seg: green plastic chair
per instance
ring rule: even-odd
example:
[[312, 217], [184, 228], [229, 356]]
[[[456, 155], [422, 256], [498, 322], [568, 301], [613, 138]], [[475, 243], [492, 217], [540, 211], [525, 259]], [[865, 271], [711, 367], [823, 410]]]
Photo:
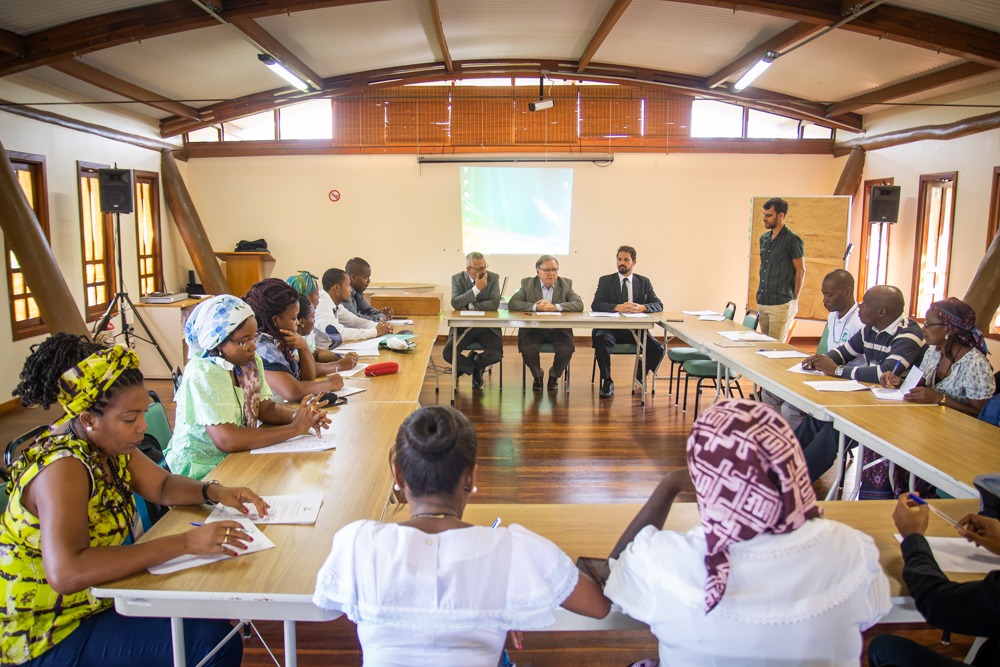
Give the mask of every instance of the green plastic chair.
[[829, 349], [828, 345], [829, 329], [828, 323], [824, 328], [817, 346], [816, 355], [825, 354]]
[[154, 391], [150, 390], [149, 393], [152, 401], [145, 411], [146, 432], [156, 438], [162, 449], [165, 450], [168, 448], [172, 435], [171, 429], [163, 405], [158, 396]]
[[[709, 356], [692, 347], [674, 347], [667, 349], [666, 358], [670, 360], [671, 364], [669, 370], [668, 395], [674, 394], [673, 393], [675, 376], [677, 380], [677, 386], [678, 392], [680, 387], [680, 375], [683, 370], [683, 364], [689, 361], [696, 360], [710, 360]], [[730, 320], [734, 319], [736, 306], [735, 303], [730, 301], [726, 305], [723, 312], [723, 316]], [[675, 397], [675, 406], [679, 401], [679, 392]], [[674, 372], [675, 365], [678, 369], [676, 376]]]
[[[700, 398], [703, 383], [711, 382], [712, 386], [718, 388], [716, 382], [718, 378], [722, 377], [720, 364], [710, 359], [694, 359], [686, 362], [682, 365], [682, 369], [685, 374], [685, 382], [684, 399], [682, 411], [686, 411], [688, 382], [691, 377], [697, 377], [694, 413], [694, 418], [697, 419], [700, 405]], [[742, 322], [743, 326], [751, 330], [756, 330], [759, 320], [759, 312], [752, 310], [748, 310]], [[729, 377], [728, 384], [728, 389], [730, 393], [735, 389], [743, 399], [744, 395], [738, 381], [741, 376]]]

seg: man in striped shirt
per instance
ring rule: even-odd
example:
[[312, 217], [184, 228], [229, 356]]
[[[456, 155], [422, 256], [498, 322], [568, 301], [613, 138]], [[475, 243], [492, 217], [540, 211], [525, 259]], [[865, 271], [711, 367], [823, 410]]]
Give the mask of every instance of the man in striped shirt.
[[[823, 372], [827, 375], [853, 379], [864, 382], [877, 383], [881, 374], [889, 370], [899, 377], [904, 377], [911, 367], [919, 364], [926, 347], [919, 324], [903, 316], [905, 303], [901, 291], [893, 286], [879, 285], [867, 290], [859, 307], [859, 317], [864, 327], [841, 346], [826, 353], [807, 358], [802, 364], [804, 368]], [[863, 357], [866, 365], [850, 366], [846, 364], [859, 357]]]

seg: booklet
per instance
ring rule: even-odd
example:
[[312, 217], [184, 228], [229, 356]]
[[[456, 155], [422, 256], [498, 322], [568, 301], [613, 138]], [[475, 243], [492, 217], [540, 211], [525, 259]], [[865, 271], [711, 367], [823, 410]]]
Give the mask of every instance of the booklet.
[[[188, 554], [148, 568], [149, 572], [154, 575], [160, 575], [167, 574], [204, 565], [222, 560], [227, 560], [233, 556], [222, 555], [200, 556]], [[261, 532], [249, 519], [243, 518], [233, 519], [240, 523], [253, 541], [246, 543], [247, 550], [230, 548], [234, 555], [238, 557], [274, 548], [274, 543]]]
[[255, 506], [251, 503], [244, 503], [249, 513], [245, 515], [233, 508], [220, 504], [215, 505], [205, 522], [209, 523], [219, 521], [248, 519], [255, 524], [312, 524], [316, 522], [323, 499], [323, 492], [269, 496], [262, 496], [263, 500], [270, 506], [266, 516], [260, 517]]

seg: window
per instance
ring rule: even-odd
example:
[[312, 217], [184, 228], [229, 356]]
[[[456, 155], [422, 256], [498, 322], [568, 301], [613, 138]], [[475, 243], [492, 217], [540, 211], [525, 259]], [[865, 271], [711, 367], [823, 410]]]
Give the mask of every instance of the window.
[[332, 139], [333, 133], [332, 101], [327, 99], [309, 101], [278, 109], [280, 139], [284, 140], [295, 139]]
[[746, 138], [774, 138], [797, 139], [799, 132], [799, 120], [759, 111], [752, 109], [748, 109]]
[[932, 302], [946, 297], [948, 279], [955, 201], [955, 184], [957, 172], [940, 174], [922, 175], [920, 179], [917, 220], [916, 249], [910, 304], [911, 316], [922, 317]]
[[[47, 329], [41, 318], [40, 311], [26, 283], [16, 256], [5, 241], [5, 250], [8, 292], [8, 299], [10, 306], [13, 339], [17, 340], [46, 333]], [[7, 155], [13, 167], [15, 174], [29, 204], [33, 210], [44, 235], [48, 240], [47, 201], [45, 178], [45, 164], [43, 156], [12, 152], [8, 152]]]
[[860, 301], [867, 290], [876, 285], [885, 284], [887, 279], [887, 266], [889, 242], [890, 223], [869, 223], [871, 192], [873, 187], [893, 185], [893, 178], [885, 179], [869, 180], [864, 182], [863, 196], [862, 225], [860, 247], [859, 273], [857, 281], [857, 297]]
[[273, 110], [260, 113], [223, 123], [222, 130], [224, 141], [276, 140], [275, 112]]
[[96, 320], [106, 309], [114, 293], [114, 271], [111, 257], [113, 249], [112, 215], [101, 211], [97, 169], [107, 168], [103, 165], [78, 162], [81, 231], [84, 274], [85, 310], [87, 321]]
[[139, 286], [140, 297], [163, 290], [162, 254], [160, 243], [160, 231], [158, 177], [156, 173], [135, 170], [135, 213]]
[[744, 132], [744, 108], [737, 105], [709, 100], [694, 100], [692, 104], [691, 119], [691, 137], [742, 137]]
[[187, 133], [186, 138], [187, 142], [219, 142], [221, 139], [221, 125], [206, 127]]
[[[992, 181], [992, 191], [990, 203], [988, 228], [987, 237], [987, 250], [1000, 232], [1000, 166], [993, 168]], [[998, 309], [994, 316], [987, 333], [992, 334], [1000, 334], [1000, 309]]]

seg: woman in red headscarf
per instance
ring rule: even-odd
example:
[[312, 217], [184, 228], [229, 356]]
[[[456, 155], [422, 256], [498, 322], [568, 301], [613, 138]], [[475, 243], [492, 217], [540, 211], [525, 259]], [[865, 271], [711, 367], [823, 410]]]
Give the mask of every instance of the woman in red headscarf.
[[[876, 623], [890, 609], [889, 584], [879, 565], [877, 548], [870, 537], [850, 527], [822, 518], [810, 481], [802, 452], [787, 422], [769, 405], [746, 400], [725, 400], [704, 412], [693, 426], [687, 449], [688, 469], [669, 472], [620, 539], [611, 556], [611, 571], [604, 593], [628, 615], [649, 625], [658, 639], [661, 664], [695, 667], [735, 664], [743, 666], [820, 664], [857, 667], [862, 649], [861, 632]], [[678, 492], [690, 490], [693, 481], [701, 525], [685, 533], [661, 529]]]

